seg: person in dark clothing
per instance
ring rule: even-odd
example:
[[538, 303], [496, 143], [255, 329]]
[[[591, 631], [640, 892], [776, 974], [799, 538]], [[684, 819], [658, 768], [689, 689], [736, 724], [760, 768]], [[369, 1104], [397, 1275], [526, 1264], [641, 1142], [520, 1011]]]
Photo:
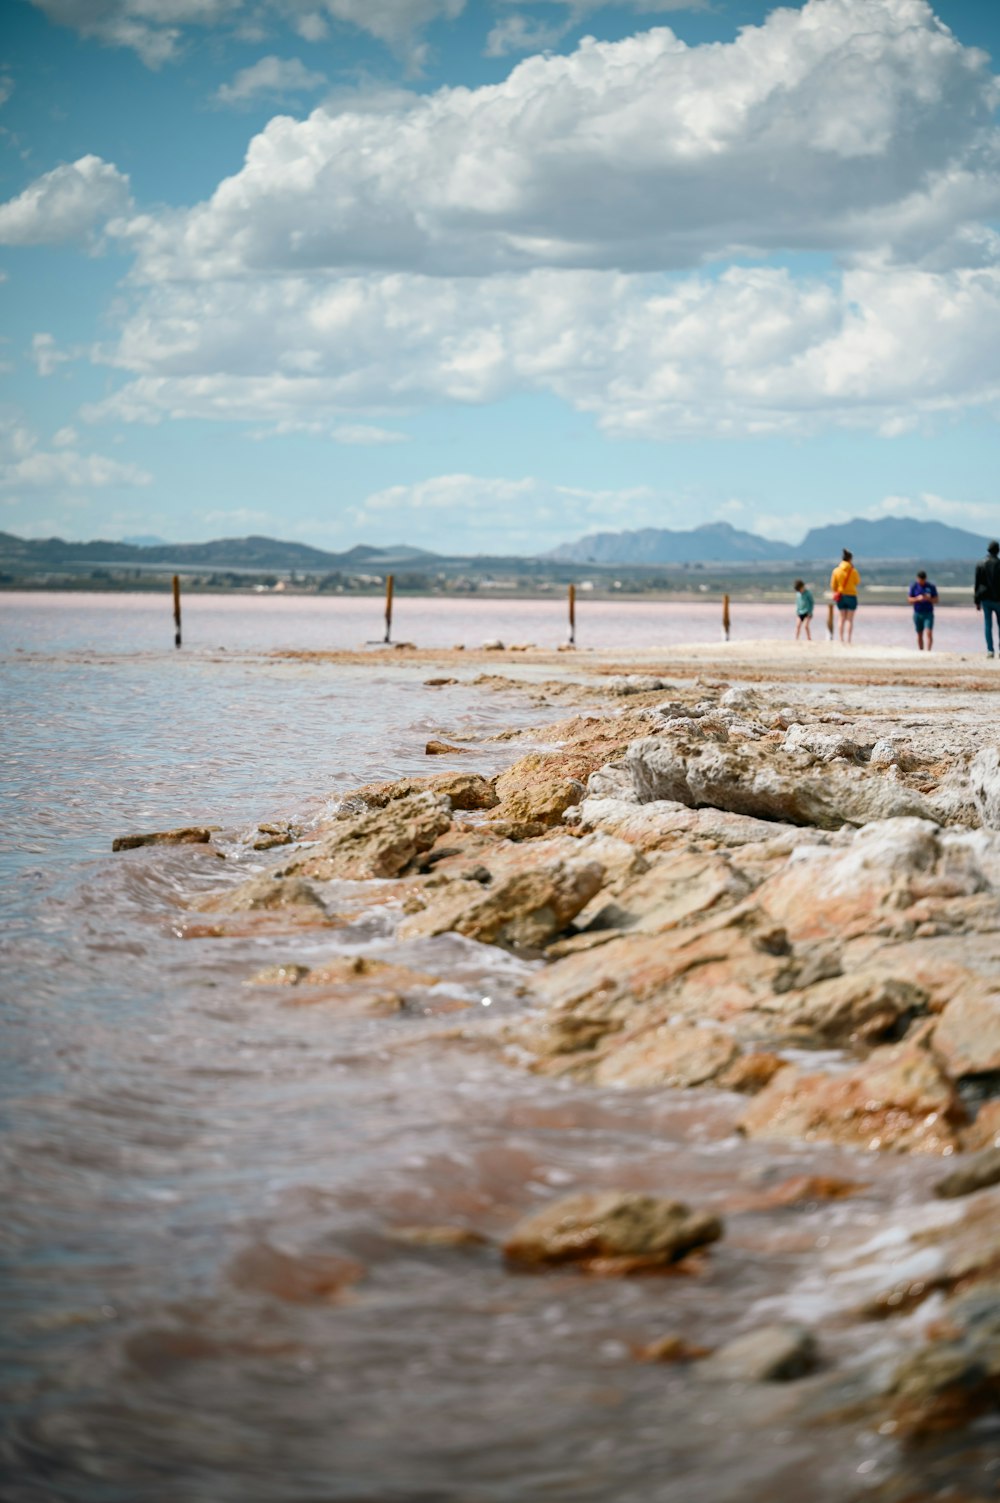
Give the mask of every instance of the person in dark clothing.
[[974, 592], [976, 609], [983, 612], [987, 654], [991, 658], [994, 653], [993, 626], [995, 617], [1000, 632], [1000, 543], [992, 540], [988, 545], [986, 558], [976, 566]]
[[919, 650], [924, 650], [926, 637], [926, 649], [933, 650], [934, 608], [938, 598], [938, 588], [929, 580], [925, 571], [919, 571], [909, 590], [909, 597], [913, 611], [913, 619]]

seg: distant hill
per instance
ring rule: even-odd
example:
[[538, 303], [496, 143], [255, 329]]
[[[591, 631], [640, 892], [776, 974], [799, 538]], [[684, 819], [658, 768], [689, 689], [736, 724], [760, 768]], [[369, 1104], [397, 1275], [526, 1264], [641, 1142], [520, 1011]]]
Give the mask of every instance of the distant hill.
[[0, 533], [0, 563], [36, 570], [57, 569], [82, 565], [193, 567], [233, 570], [328, 571], [363, 566], [387, 567], [395, 563], [434, 557], [418, 549], [403, 546], [382, 548], [360, 546], [339, 554], [300, 544], [258, 536], [187, 544], [158, 542], [152, 545], [110, 541], [70, 542], [60, 539], [23, 539], [8, 533]]
[[687, 531], [650, 528], [633, 531], [595, 533], [558, 547], [542, 557], [555, 561], [613, 565], [743, 563], [779, 561], [836, 561], [843, 547], [849, 547], [858, 559], [936, 562], [977, 559], [985, 553], [986, 538], [945, 524], [891, 516], [874, 522], [862, 518], [810, 530], [800, 544], [778, 543], [735, 528], [726, 523], [706, 524]]
[[705, 524], [688, 531], [650, 528], [632, 531], [594, 533], [572, 543], [562, 545], [543, 556], [554, 561], [607, 564], [648, 564], [776, 561], [795, 557], [795, 550], [788, 546], [737, 529], [726, 523]]
[[811, 529], [795, 551], [795, 556], [805, 559], [836, 558], [843, 547], [849, 547], [857, 557], [921, 561], [929, 566], [944, 560], [974, 560], [984, 555], [988, 538], [937, 522], [895, 517], [888, 517], [875, 521], [855, 519], [846, 523]]

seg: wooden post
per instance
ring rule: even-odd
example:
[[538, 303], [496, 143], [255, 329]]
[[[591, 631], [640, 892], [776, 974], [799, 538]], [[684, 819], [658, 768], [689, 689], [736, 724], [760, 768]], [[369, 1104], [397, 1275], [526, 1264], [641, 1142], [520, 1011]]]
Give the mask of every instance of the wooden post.
[[575, 646], [575, 614], [576, 592], [575, 585], [571, 583], [568, 587], [569, 646]]
[[722, 617], [722, 628], [723, 640], [727, 642], [730, 640], [730, 598], [729, 594], [724, 594], [723, 598]]
[[173, 610], [175, 626], [175, 647], [180, 648], [182, 644], [180, 580], [178, 575], [174, 573], [172, 581], [173, 601]]
[[391, 638], [392, 614], [394, 587], [394, 575], [390, 573], [386, 577], [385, 614], [386, 627], [385, 631], [384, 644], [390, 644]]
[[834, 604], [831, 600], [827, 607], [827, 640], [831, 642], [834, 640]]

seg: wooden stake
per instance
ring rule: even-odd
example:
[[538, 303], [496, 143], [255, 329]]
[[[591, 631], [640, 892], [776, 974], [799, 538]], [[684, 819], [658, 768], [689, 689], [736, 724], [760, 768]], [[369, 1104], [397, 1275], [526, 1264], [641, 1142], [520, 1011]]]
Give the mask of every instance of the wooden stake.
[[723, 598], [722, 617], [722, 626], [723, 640], [727, 642], [730, 640], [730, 598], [729, 594], [724, 594]]
[[386, 578], [385, 613], [386, 627], [384, 641], [386, 645], [390, 644], [391, 638], [392, 614], [394, 587], [394, 574], [388, 574]]
[[175, 574], [172, 580], [173, 602], [173, 610], [175, 626], [175, 647], [180, 648], [182, 644], [181, 619], [181, 607], [180, 584], [179, 576]]
[[569, 645], [575, 646], [575, 628], [576, 624], [575, 617], [576, 591], [575, 585], [571, 583], [568, 587]]
[[834, 640], [834, 603], [829, 601], [827, 609], [827, 640], [831, 642]]

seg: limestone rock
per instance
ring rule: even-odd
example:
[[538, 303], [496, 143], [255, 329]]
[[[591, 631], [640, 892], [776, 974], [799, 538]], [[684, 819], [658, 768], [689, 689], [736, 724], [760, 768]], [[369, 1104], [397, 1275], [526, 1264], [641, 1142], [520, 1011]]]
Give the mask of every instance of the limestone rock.
[[900, 1037], [912, 1019], [928, 1010], [929, 992], [916, 982], [886, 972], [876, 963], [847, 974], [819, 981], [804, 991], [790, 991], [777, 999], [776, 1011], [790, 1029], [806, 1031], [825, 1043], [848, 1045], [868, 1045]]
[[914, 1151], [940, 1154], [953, 1151], [958, 1145], [956, 1128], [964, 1119], [964, 1110], [951, 1080], [944, 1073], [921, 1039], [899, 1045], [878, 1047], [865, 1062], [841, 1074], [808, 1074], [794, 1066], [781, 1071], [750, 1104], [739, 1125], [749, 1136], [775, 1140], [823, 1140], [875, 1150]]
[[1000, 1286], [994, 1285], [975, 1290], [950, 1303], [938, 1325], [951, 1333], [906, 1356], [896, 1369], [888, 1387], [889, 1408], [901, 1438], [911, 1442], [962, 1428], [982, 1415], [1000, 1410]]
[[452, 823], [446, 799], [428, 791], [391, 801], [382, 810], [373, 810], [336, 823], [318, 844], [284, 867], [281, 875], [300, 875], [325, 880], [337, 878], [354, 879], [386, 878], [398, 875], [422, 852], [428, 850]]
[[945, 1061], [950, 1072], [957, 1077], [984, 1074], [1000, 1071], [1000, 983], [996, 988], [969, 990], [949, 1001], [934, 1031], [934, 1049]]
[[559, 763], [550, 757], [534, 754], [521, 759], [497, 777], [495, 787], [500, 806], [500, 818], [508, 821], [536, 824], [546, 827], [557, 826], [568, 808], [580, 802], [586, 790], [580, 780], [561, 771]]
[[469, 752], [470, 748], [449, 743], [443, 740], [431, 738], [425, 745], [425, 754], [429, 756], [438, 755], [465, 754]]
[[114, 838], [112, 845], [113, 852], [155, 845], [204, 844], [209, 842], [214, 831], [218, 830], [218, 825], [209, 827], [184, 827], [163, 831], [132, 834]]
[[845, 734], [820, 730], [797, 723], [789, 727], [783, 739], [782, 747], [785, 752], [801, 752], [807, 754], [812, 761], [826, 763], [839, 759], [859, 763], [867, 760], [871, 745], [862, 746]]
[[599, 861], [586, 859], [586, 851], [582, 857], [554, 856], [529, 864], [499, 866], [487, 887], [478, 881], [458, 878], [449, 882], [433, 895], [426, 909], [403, 921], [399, 933], [404, 939], [454, 931], [485, 943], [528, 949], [538, 948], [563, 930], [601, 888], [606, 870]]
[[610, 1191], [569, 1195], [519, 1221], [504, 1246], [504, 1254], [511, 1263], [532, 1264], [592, 1263], [605, 1260], [625, 1260], [622, 1271], [669, 1265], [695, 1249], [716, 1241], [723, 1235], [722, 1221], [708, 1212], [691, 1210], [681, 1202], [630, 1192]]
[[1000, 746], [985, 747], [974, 756], [969, 768], [969, 776], [973, 800], [982, 825], [992, 830], [1000, 830]]
[[703, 1084], [716, 1077], [733, 1062], [739, 1051], [733, 1036], [718, 1026], [698, 1024], [687, 1020], [678, 1020], [626, 1035], [595, 1065], [592, 1077], [598, 1085], [622, 1085], [634, 1088], [667, 1087], [689, 1087]]
[[325, 907], [322, 899], [312, 883], [301, 877], [282, 877], [276, 873], [266, 872], [257, 875], [236, 887], [202, 901], [197, 905], [204, 911], [233, 914], [286, 909], [313, 909], [325, 917]]
[[969, 1159], [959, 1162], [956, 1168], [934, 1186], [935, 1194], [942, 1198], [959, 1198], [1000, 1183], [1000, 1147], [991, 1147]]
[[812, 1333], [798, 1325], [783, 1324], [763, 1327], [740, 1336], [715, 1351], [700, 1367], [701, 1376], [726, 1381], [759, 1382], [783, 1382], [801, 1377], [814, 1370], [818, 1360], [817, 1346]]
[[428, 791], [448, 798], [454, 810], [493, 809], [499, 801], [491, 782], [478, 774], [463, 772], [445, 772], [426, 778], [407, 778], [393, 782], [374, 783], [362, 786], [346, 796], [342, 802], [343, 817], [350, 817], [364, 812], [369, 808], [383, 808], [392, 802]]
[[640, 802], [665, 799], [697, 807], [708, 806], [763, 819], [835, 830], [845, 824], [863, 825], [872, 820], [909, 815], [930, 818], [933, 812], [922, 796], [868, 768], [831, 764], [816, 773], [807, 759], [784, 755], [780, 761], [765, 743], [714, 744], [687, 737], [659, 736], [643, 738], [631, 744], [626, 755]]
[[606, 678], [601, 686], [604, 693], [617, 697], [625, 697], [637, 694], [660, 692], [670, 686], [662, 679], [646, 675], [630, 674]]

